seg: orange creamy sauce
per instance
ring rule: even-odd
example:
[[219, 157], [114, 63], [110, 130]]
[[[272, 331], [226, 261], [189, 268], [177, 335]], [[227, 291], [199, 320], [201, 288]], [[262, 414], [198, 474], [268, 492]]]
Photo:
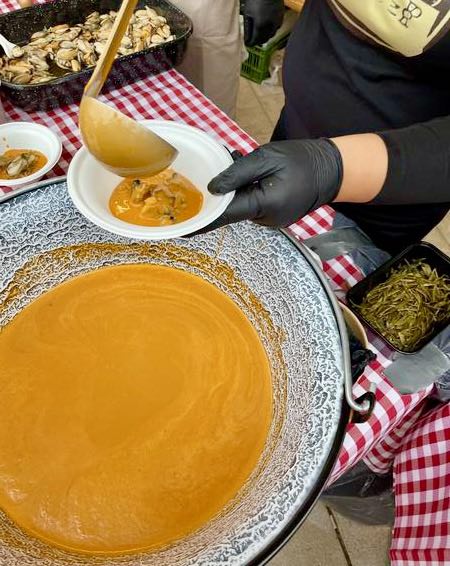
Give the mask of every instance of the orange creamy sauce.
[[170, 169], [166, 170], [152, 177], [138, 179], [128, 178], [121, 182], [113, 192], [109, 203], [111, 212], [119, 219], [133, 224], [148, 226], [161, 226], [175, 224], [189, 219], [198, 214], [202, 206], [203, 200], [203, 195], [188, 179]]
[[0, 161], [2, 157], [9, 159], [17, 157], [24, 153], [32, 154], [36, 159], [31, 165], [17, 175], [9, 175], [7, 172], [7, 166], [0, 165], [0, 179], [13, 179], [20, 178], [31, 175], [43, 168], [46, 164], [48, 160], [45, 155], [40, 152], [36, 150], [13, 149], [9, 149], [4, 152], [0, 157]]
[[2, 329], [0, 340], [0, 507], [24, 530], [56, 546], [88, 553], [123, 553], [160, 547], [191, 533], [217, 514], [237, 494], [257, 465], [264, 448], [272, 417], [272, 390], [270, 368], [263, 345], [250, 322], [229, 297], [202, 279], [177, 269], [152, 265], [126, 265], [104, 268], [70, 280], [39, 297]]

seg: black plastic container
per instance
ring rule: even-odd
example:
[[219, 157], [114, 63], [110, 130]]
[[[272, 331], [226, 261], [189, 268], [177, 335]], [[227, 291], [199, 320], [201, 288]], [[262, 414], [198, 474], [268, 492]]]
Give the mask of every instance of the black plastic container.
[[371, 274], [351, 288], [347, 293], [347, 302], [348, 306], [372, 331], [383, 339], [396, 351], [406, 354], [413, 354], [421, 349], [450, 324], [450, 305], [447, 319], [435, 326], [432, 334], [425, 337], [421, 340], [413, 350], [401, 350], [393, 345], [390, 341], [373, 327], [354, 307], [362, 302], [365, 296], [368, 292], [379, 284], [387, 280], [392, 269], [398, 267], [406, 261], [410, 262], [414, 260], [423, 259], [431, 268], [436, 269], [439, 275], [446, 275], [450, 277], [450, 258], [443, 253], [434, 246], [428, 243], [420, 242], [420, 243], [412, 245], [396, 256], [382, 265]]
[[[185, 52], [188, 38], [192, 32], [192, 22], [184, 13], [165, 0], [141, 0], [135, 9], [141, 9], [148, 6], [166, 17], [176, 39], [172, 41], [128, 55], [119, 57], [114, 63], [109, 77], [101, 92], [108, 91], [169, 69], [181, 62]], [[118, 10], [122, 0], [58, 0], [58, 1], [34, 6], [0, 15], [0, 33], [15, 44], [25, 45], [33, 33], [58, 24], [67, 24], [72, 25], [83, 22], [93, 10], [104, 14], [110, 10]], [[35, 85], [18, 85], [2, 81], [2, 93], [15, 105], [29, 111], [46, 110], [80, 101], [84, 87], [92, 73], [92, 69], [85, 69], [55, 79], [49, 82]]]

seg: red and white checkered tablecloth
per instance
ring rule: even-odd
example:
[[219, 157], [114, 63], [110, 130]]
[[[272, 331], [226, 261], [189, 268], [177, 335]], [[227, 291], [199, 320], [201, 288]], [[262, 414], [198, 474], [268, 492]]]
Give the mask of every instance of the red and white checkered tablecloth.
[[[392, 559], [395, 566], [414, 565], [431, 566], [449, 564], [450, 541], [449, 536], [449, 496], [450, 410], [449, 406], [421, 421], [422, 404], [431, 391], [432, 386], [412, 395], [400, 395], [383, 374], [391, 353], [381, 340], [370, 335], [371, 348], [377, 353], [377, 359], [366, 370], [353, 388], [356, 398], [368, 390], [371, 383], [375, 383], [377, 387], [375, 410], [367, 423], [349, 425], [342, 448], [331, 477], [331, 483], [362, 458], [372, 470], [381, 473], [390, 470], [394, 464], [397, 502], [397, 514], [392, 547]], [[204, 130], [231, 149], [247, 153], [257, 146], [253, 140], [176, 71], [170, 71], [139, 81], [106, 94], [102, 99], [134, 119], [155, 118], [184, 122]], [[12, 120], [33, 121], [47, 126], [60, 136], [64, 148], [60, 163], [52, 170], [51, 176], [65, 175], [70, 160], [81, 144], [77, 123], [77, 106], [73, 105], [46, 112], [27, 113], [4, 100], [5, 113]], [[340, 257], [324, 263], [323, 267], [337, 293], [341, 293], [360, 279], [362, 275], [350, 257]], [[290, 228], [296, 238], [305, 239], [330, 229], [333, 221], [332, 208], [322, 207]], [[10, 0], [0, 0], [1, 13], [18, 7]], [[0, 187], [0, 194], [12, 190]]]
[[415, 427], [406, 435], [401, 449], [395, 458], [394, 465], [396, 515], [390, 554], [393, 566], [437, 566], [450, 565], [450, 459], [449, 455], [450, 437], [450, 403], [438, 407], [418, 421]]
[[[368, 332], [371, 349], [376, 353], [377, 357], [358, 380], [353, 389], [356, 398], [368, 391], [371, 384], [375, 383], [377, 388], [376, 393], [377, 402], [372, 416], [366, 423], [349, 425], [342, 449], [330, 479], [330, 484], [361, 459], [376, 473], [387, 473], [392, 467], [394, 458], [405, 436], [420, 416], [423, 402], [432, 390], [432, 386], [412, 395], [400, 395], [383, 374], [383, 369], [389, 365], [392, 352], [382, 340]], [[364, 276], [349, 256], [342, 256], [323, 263], [323, 268], [338, 296], [343, 294]], [[333, 210], [329, 207], [323, 207], [309, 215], [290, 228], [291, 233], [300, 240], [305, 240], [314, 235], [330, 230], [333, 222]]]

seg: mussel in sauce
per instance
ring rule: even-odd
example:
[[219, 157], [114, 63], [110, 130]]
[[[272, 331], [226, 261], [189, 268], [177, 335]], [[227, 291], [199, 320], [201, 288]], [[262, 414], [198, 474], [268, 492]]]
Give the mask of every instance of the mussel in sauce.
[[128, 178], [121, 182], [113, 192], [110, 201], [110, 209], [113, 215], [122, 220], [134, 224], [148, 226], [162, 226], [175, 224], [189, 219], [198, 214], [202, 206], [203, 200], [203, 195], [188, 179], [170, 169], [168, 169], [152, 177], [136, 179]]
[[28, 176], [40, 170], [47, 162], [47, 158], [40, 152], [35, 150], [15, 149], [9, 149], [0, 156], [0, 179], [16, 179]]

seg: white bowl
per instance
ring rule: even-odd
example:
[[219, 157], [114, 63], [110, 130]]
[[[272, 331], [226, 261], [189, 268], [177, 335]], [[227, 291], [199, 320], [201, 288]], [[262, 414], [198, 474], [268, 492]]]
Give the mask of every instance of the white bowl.
[[219, 143], [202, 131], [190, 126], [170, 121], [146, 120], [140, 123], [155, 132], [175, 147], [179, 153], [171, 167], [177, 172], [187, 177], [203, 194], [203, 204], [199, 213], [191, 219], [169, 226], [153, 227], [139, 226], [120, 220], [112, 215], [109, 208], [109, 201], [112, 191], [123, 180], [107, 170], [83, 147], [77, 152], [70, 164], [67, 179], [68, 190], [74, 204], [83, 215], [95, 224], [108, 231], [126, 237], [147, 240], [158, 240], [175, 238], [189, 234], [207, 226], [221, 215], [233, 199], [234, 193], [221, 196], [211, 195], [206, 188], [210, 180], [229, 166], [234, 161], [228, 151]]
[[4, 153], [7, 149], [26, 149], [39, 151], [45, 155], [47, 159], [46, 165], [33, 174], [15, 179], [0, 179], [0, 186], [15, 187], [33, 182], [40, 179], [56, 165], [60, 158], [62, 150], [62, 145], [60, 140], [56, 134], [48, 128], [39, 124], [31, 122], [10, 122], [0, 125], [0, 155]]
[[365, 330], [363, 326], [359, 320], [353, 312], [343, 303], [339, 302], [339, 305], [341, 309], [346, 323], [353, 334], [359, 341], [364, 348], [368, 349], [369, 345], [368, 338]]

